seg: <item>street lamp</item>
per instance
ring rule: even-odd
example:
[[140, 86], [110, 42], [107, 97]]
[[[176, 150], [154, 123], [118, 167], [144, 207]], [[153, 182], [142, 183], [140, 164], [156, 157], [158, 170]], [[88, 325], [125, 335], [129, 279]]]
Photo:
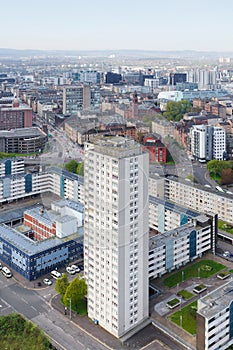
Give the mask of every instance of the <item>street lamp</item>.
[[200, 267], [198, 267], [198, 279], [200, 279]]
[[180, 297], [180, 328], [182, 328], [182, 310], [181, 303], [182, 299]]
[[184, 271], [182, 271], [182, 282], [184, 282]]
[[72, 317], [72, 299], [70, 298], [68, 298], [66, 299], [70, 301], [70, 320]]

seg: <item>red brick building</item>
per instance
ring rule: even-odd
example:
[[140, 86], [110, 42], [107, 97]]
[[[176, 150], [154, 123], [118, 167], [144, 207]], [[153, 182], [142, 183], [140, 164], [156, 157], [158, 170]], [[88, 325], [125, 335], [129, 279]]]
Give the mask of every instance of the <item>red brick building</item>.
[[7, 130], [19, 128], [23, 128], [32, 127], [32, 109], [27, 106], [23, 105], [23, 106], [16, 105], [14, 102], [12, 106], [3, 106], [5, 105], [0, 106], [0, 130]]
[[24, 213], [24, 225], [31, 228], [33, 231], [33, 236], [35, 240], [43, 240], [52, 237], [56, 236], [56, 222], [52, 220], [48, 216], [47, 212], [42, 209], [35, 208], [34, 210], [29, 210]]
[[164, 162], [164, 164], [167, 160], [167, 149], [165, 145], [159, 139], [152, 135], [148, 135], [143, 138], [142, 146], [143, 150], [148, 150], [149, 152], [149, 161], [153, 163], [154, 162]]

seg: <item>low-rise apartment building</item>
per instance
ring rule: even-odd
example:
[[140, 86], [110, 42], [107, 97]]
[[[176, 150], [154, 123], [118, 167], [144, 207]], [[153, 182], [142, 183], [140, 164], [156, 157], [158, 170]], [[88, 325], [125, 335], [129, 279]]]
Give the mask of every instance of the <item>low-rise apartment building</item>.
[[219, 192], [209, 189], [207, 190], [200, 186], [196, 185], [191, 185], [184, 181], [171, 178], [166, 178], [164, 181], [165, 186], [164, 189], [164, 198], [172, 202], [191, 209], [207, 214], [212, 213], [218, 214], [218, 218], [229, 223], [233, 223], [233, 195], [225, 193]]
[[215, 252], [215, 238], [217, 231], [217, 221], [215, 216], [211, 217], [204, 215], [200, 215], [192, 220], [191, 222], [176, 228], [174, 230], [168, 231], [162, 234], [158, 234], [149, 238], [149, 278], [153, 278], [160, 277], [166, 273], [179, 268], [191, 261], [201, 256], [208, 251]]
[[8, 159], [1, 159], [0, 162], [0, 177], [4, 177], [10, 175], [23, 174], [24, 172], [24, 159], [22, 158], [12, 158]]
[[220, 349], [224, 350], [229, 348], [233, 343], [233, 280], [225, 284], [213, 291], [204, 296], [198, 300], [198, 307], [196, 321], [197, 328], [196, 335], [196, 350], [213, 350]]

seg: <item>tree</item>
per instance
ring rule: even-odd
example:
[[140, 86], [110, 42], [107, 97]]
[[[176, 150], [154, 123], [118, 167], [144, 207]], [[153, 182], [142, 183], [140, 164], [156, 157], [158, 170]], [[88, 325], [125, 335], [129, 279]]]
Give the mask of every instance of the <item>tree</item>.
[[139, 131], [137, 135], [137, 139], [139, 143], [142, 142], [145, 134]]
[[220, 177], [221, 177], [223, 169], [231, 169], [233, 164], [232, 161], [216, 160], [212, 160], [207, 163], [207, 170], [208, 170], [210, 174], [216, 175]]
[[69, 162], [65, 164], [64, 168], [68, 171], [73, 172], [71, 173], [76, 173], [76, 171], [78, 164], [75, 160], [73, 160], [69, 161]]
[[84, 162], [82, 162], [78, 164], [76, 168], [76, 173], [81, 176], [84, 176]]
[[155, 117], [153, 116], [145, 116], [143, 117], [143, 121], [150, 129], [150, 133], [152, 130], [152, 121], [156, 120], [155, 119]]
[[87, 286], [85, 280], [78, 277], [77, 277], [72, 280], [67, 288], [66, 292], [63, 299], [65, 304], [68, 306], [69, 305], [69, 301], [71, 298], [72, 304], [76, 310], [79, 302], [83, 299], [87, 292]]
[[232, 184], [233, 182], [233, 169], [227, 168], [228, 169], [223, 169], [221, 173], [222, 177], [221, 175], [221, 181], [222, 185]]
[[53, 348], [49, 340], [42, 330], [39, 329], [36, 325], [29, 321], [26, 321], [22, 316], [15, 313], [13, 313], [7, 316], [0, 316], [0, 339], [1, 349], [9, 349], [16, 350], [20, 349], [29, 350], [47, 350]]
[[69, 285], [68, 278], [66, 273], [64, 273], [63, 272], [62, 277], [61, 277], [56, 280], [55, 289], [57, 292], [63, 296], [64, 296]]
[[191, 111], [192, 109], [192, 107], [189, 101], [187, 100], [177, 101], [179, 102], [170, 101], [168, 102], [166, 107], [166, 111], [164, 114], [167, 118], [168, 120], [179, 121], [183, 118], [184, 114]]

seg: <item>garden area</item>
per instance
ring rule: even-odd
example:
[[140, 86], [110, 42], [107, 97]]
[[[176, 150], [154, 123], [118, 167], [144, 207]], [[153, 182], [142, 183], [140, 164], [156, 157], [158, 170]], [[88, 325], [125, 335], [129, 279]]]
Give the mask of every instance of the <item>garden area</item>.
[[195, 286], [193, 290], [195, 293], [199, 294], [206, 290], [207, 289], [205, 285], [204, 284], [200, 284], [196, 286]]
[[221, 220], [218, 220], [218, 229], [219, 229], [228, 233], [233, 234], [233, 225], [227, 223]]
[[182, 297], [183, 299], [188, 300], [194, 296], [194, 294], [184, 289], [183, 289], [178, 292], [178, 296]]
[[173, 299], [167, 302], [167, 307], [171, 308], [172, 309], [179, 305], [180, 305], [180, 300], [176, 298]]
[[66, 313], [70, 312], [70, 307], [73, 312], [74, 312], [80, 315], [86, 315], [87, 313], [87, 300], [86, 296], [87, 290], [87, 286], [85, 280], [80, 278], [79, 276], [75, 277], [70, 283], [68, 280], [68, 278], [66, 273], [64, 273], [61, 278], [56, 279], [55, 289], [61, 296], [61, 302], [64, 306], [65, 310]]
[[217, 275], [217, 279], [218, 278], [223, 280], [229, 277], [230, 276], [230, 272], [228, 271], [224, 271], [220, 273]]
[[194, 302], [186, 306], [185, 307], [169, 316], [168, 319], [188, 332], [193, 335], [197, 334], [196, 333], [196, 319], [197, 305], [197, 301]]
[[27, 157], [36, 156], [40, 153], [21, 154], [15, 153], [8, 153], [0, 152], [0, 159], [8, 158], [23, 157]]
[[170, 288], [176, 286], [179, 282], [179, 284], [184, 281], [193, 278], [208, 278], [213, 275], [217, 273], [225, 268], [225, 266], [221, 264], [211, 260], [201, 260], [186, 267], [178, 271], [173, 273], [169, 276], [164, 279], [163, 282], [164, 285]]

